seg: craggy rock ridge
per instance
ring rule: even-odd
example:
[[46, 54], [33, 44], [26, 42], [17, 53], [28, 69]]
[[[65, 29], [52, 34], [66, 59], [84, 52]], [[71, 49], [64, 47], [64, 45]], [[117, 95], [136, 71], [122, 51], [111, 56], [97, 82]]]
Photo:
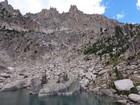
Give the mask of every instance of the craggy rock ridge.
[[0, 3], [0, 14], [1, 12], [0, 17], [0, 29], [5, 29], [3, 28], [11, 30], [23, 31], [27, 31], [31, 30], [40, 31], [42, 29], [38, 23], [32, 20], [30, 19], [32, 18], [27, 18], [23, 17], [19, 10], [12, 9], [14, 8], [10, 5], [9, 5], [7, 1], [4, 1]]
[[[122, 103], [137, 103], [140, 101], [139, 97], [140, 91], [139, 87], [140, 87], [140, 24], [128, 24], [120, 23], [114, 20], [109, 19], [104, 16], [96, 14], [90, 15], [78, 10], [76, 6], [71, 6], [69, 12], [60, 14], [55, 8], [45, 9], [38, 13], [34, 14], [29, 13], [23, 16], [19, 10], [14, 10], [11, 5], [8, 4], [7, 0], [0, 3], [0, 87], [1, 91], [11, 90], [15, 90], [25, 88], [29, 89], [31, 93], [35, 94], [39, 94], [39, 96], [50, 95], [63, 94], [67, 95], [72, 93], [80, 88], [88, 91], [113, 97]], [[125, 85], [122, 89], [121, 84]], [[137, 100], [133, 98], [137, 96]], [[117, 94], [123, 94], [120, 96]], [[132, 100], [133, 102], [129, 101]]]
[[56, 30], [54, 31], [71, 30], [79, 31], [82, 30], [94, 30], [96, 34], [97, 33], [101, 30], [100, 29], [101, 26], [105, 28], [113, 27], [115, 23], [118, 23], [114, 20], [110, 20], [103, 16], [99, 15], [91, 15], [85, 14], [81, 11], [78, 10], [76, 6], [72, 5], [70, 8], [68, 13], [64, 13], [60, 14], [55, 8], [50, 8], [50, 10], [44, 9], [39, 13], [35, 14], [31, 14], [31, 13], [26, 14], [26, 17], [30, 17], [31, 19], [40, 23], [41, 25], [41, 26], [45, 27], [46, 30], [50, 32]]

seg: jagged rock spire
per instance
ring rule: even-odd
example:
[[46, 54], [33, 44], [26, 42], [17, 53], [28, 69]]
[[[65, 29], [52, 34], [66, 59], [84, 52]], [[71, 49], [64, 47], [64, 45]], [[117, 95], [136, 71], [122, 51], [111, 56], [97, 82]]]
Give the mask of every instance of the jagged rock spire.
[[8, 0], [5, 0], [5, 3], [8, 4]]
[[8, 5], [8, 0], [6, 0], [4, 1], [0, 2], [5, 5]]
[[3, 7], [6, 8], [8, 7], [8, 0], [7, 0], [0, 2]]
[[70, 10], [69, 8], [69, 12], [74, 12], [78, 11], [78, 9], [76, 5], [71, 5]]

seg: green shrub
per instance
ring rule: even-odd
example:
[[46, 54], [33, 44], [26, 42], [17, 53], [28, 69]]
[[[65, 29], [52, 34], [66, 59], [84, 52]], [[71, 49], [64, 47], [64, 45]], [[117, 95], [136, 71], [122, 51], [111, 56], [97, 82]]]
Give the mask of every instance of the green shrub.
[[123, 34], [122, 30], [120, 26], [116, 26], [115, 29], [115, 35], [118, 39], [122, 37], [123, 35]]
[[105, 61], [105, 66], [111, 65], [110, 64], [110, 62], [108, 60], [106, 63]]
[[68, 81], [69, 79], [67, 73], [64, 73], [63, 79], [64, 81]]
[[84, 52], [85, 55], [88, 54], [96, 53], [97, 52], [97, 48], [93, 46], [89, 46], [88, 48], [87, 46], [87, 50], [86, 48]]
[[138, 58], [140, 58], [140, 52], [138, 52], [137, 55]]
[[41, 84], [43, 84], [47, 83], [48, 79], [47, 81], [47, 75], [43, 75], [41, 80]]
[[117, 59], [111, 58], [105, 63], [107, 65], [105, 66], [112, 65], [113, 65], [114, 68], [118, 63], [118, 59], [116, 58]]
[[136, 87], [134, 87], [130, 89], [129, 93], [139, 94], [138, 93], [138, 89], [137, 91]]
[[119, 80], [124, 78], [122, 74], [117, 68], [116, 66], [114, 70], [116, 77], [116, 79]]

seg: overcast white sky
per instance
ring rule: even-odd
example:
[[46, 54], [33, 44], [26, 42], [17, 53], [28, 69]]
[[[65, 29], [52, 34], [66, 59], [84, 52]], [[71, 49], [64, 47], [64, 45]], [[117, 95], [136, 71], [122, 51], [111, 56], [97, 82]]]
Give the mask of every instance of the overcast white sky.
[[137, 8], [140, 9], [140, 0], [138, 0], [136, 6], [137, 4]]
[[[62, 13], [64, 10], [64, 12], [68, 12], [68, 11], [70, 7], [70, 5], [76, 5], [78, 9], [84, 12], [85, 13], [91, 14], [95, 13], [102, 14], [105, 12], [105, 7], [106, 6], [102, 5], [102, 0], [8, 0], [11, 5], [16, 9], [20, 9], [20, 10], [24, 15], [26, 12], [37, 13], [35, 12], [40, 12], [42, 8], [50, 9], [48, 8], [52, 7], [56, 7], [59, 12]], [[4, 1], [5, 0], [0, 0], [0, 1]]]

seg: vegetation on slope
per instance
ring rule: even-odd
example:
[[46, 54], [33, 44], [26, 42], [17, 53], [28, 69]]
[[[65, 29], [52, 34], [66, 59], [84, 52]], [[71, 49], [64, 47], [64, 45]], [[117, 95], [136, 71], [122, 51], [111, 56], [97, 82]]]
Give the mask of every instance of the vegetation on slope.
[[[95, 54], [100, 56], [100, 57], [102, 61], [102, 56], [108, 54], [109, 56], [109, 58], [107, 62], [106, 61], [106, 65], [112, 64], [110, 65], [116, 66], [122, 54], [123, 54], [130, 48], [131, 44], [131, 43], [130, 39], [134, 37], [134, 34], [131, 30], [131, 34], [130, 35], [126, 34], [124, 34], [124, 31], [122, 27], [118, 26], [116, 26], [115, 29], [115, 33], [113, 35], [105, 36], [102, 38], [96, 41], [95, 43], [88, 45], [84, 51], [84, 54]], [[123, 28], [125, 29], [127, 26], [127, 25]], [[128, 25], [132, 27], [131, 28], [134, 26], [130, 25]], [[138, 34], [136, 34], [135, 32], [136, 35], [140, 35]]]

